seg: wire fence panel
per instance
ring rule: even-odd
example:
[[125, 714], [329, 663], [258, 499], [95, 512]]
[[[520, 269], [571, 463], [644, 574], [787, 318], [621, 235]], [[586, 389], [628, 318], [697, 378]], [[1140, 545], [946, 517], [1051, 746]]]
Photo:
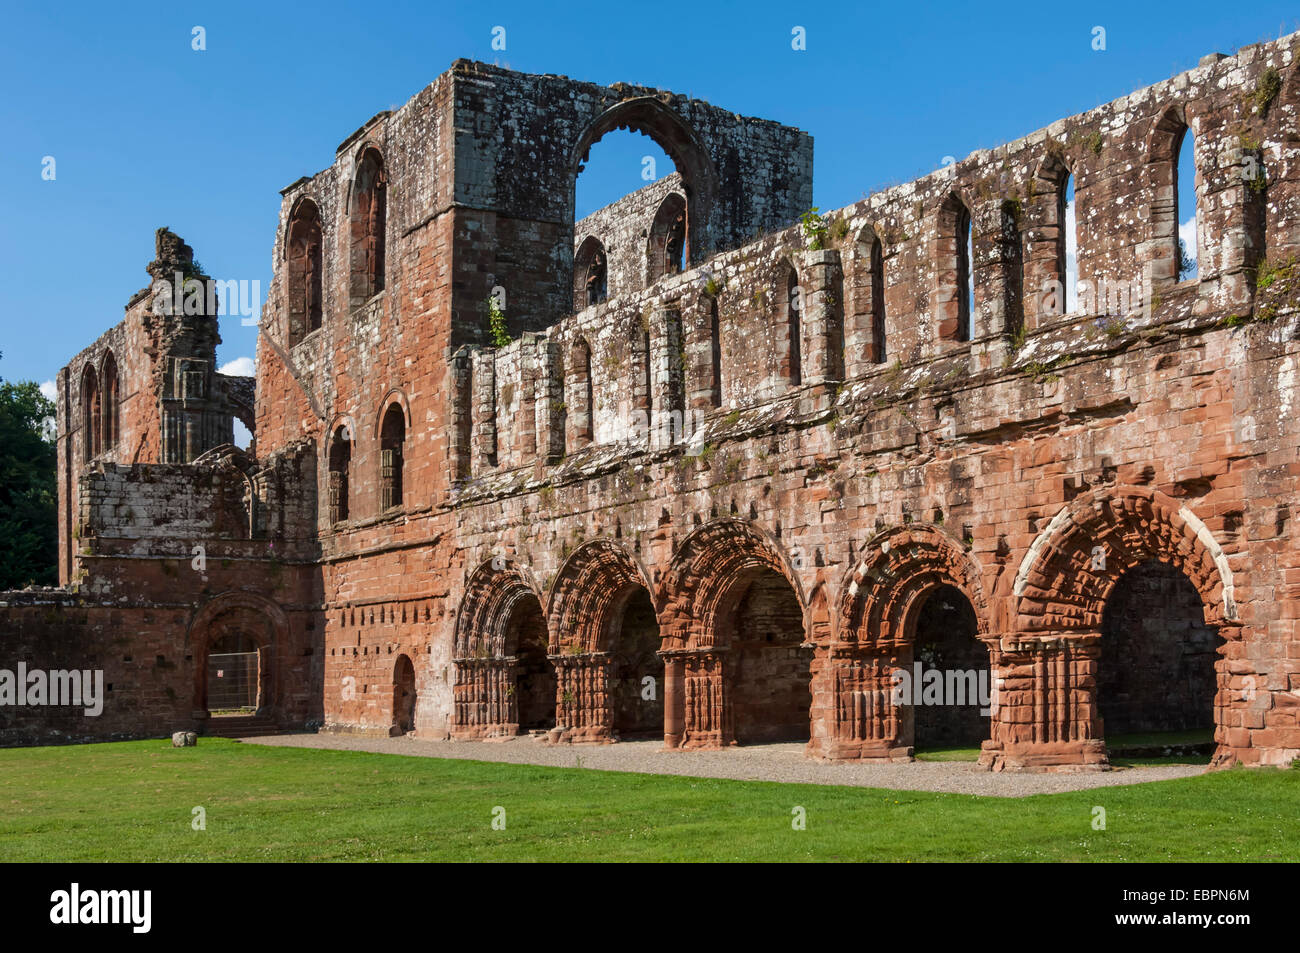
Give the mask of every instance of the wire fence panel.
[[257, 705], [258, 679], [259, 672], [258, 653], [254, 652], [211, 654], [208, 659], [208, 710], [255, 709]]

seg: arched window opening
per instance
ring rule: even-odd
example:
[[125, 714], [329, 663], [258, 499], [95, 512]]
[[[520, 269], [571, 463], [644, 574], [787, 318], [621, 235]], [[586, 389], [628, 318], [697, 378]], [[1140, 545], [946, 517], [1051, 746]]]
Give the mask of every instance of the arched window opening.
[[[973, 607], [959, 588], [945, 584], [934, 587], [916, 612], [912, 629], [913, 663], [904, 686], [905, 713], [911, 713], [913, 747], [918, 752], [931, 748], [979, 746], [990, 734], [990, 711], [992, 688], [989, 653], [978, 637], [978, 623]], [[920, 665], [920, 682], [915, 678]]]
[[785, 315], [786, 345], [785, 365], [782, 369], [782, 375], [791, 387], [801, 386], [802, 381], [801, 353], [802, 345], [802, 317], [803, 297], [798, 275], [794, 268], [787, 264], [784, 285], [781, 291], [783, 298]]
[[647, 279], [651, 283], [664, 276], [681, 273], [686, 263], [687, 209], [685, 197], [681, 193], [673, 192], [666, 196], [658, 208], [651, 226], [647, 244]]
[[578, 311], [606, 300], [608, 295], [608, 272], [605, 250], [600, 241], [592, 235], [583, 241], [575, 255], [575, 269], [574, 310]]
[[405, 417], [400, 404], [392, 403], [384, 415], [381, 431], [381, 470], [380, 474], [381, 510], [386, 511], [403, 504], [403, 462], [405, 434]]
[[102, 405], [103, 425], [102, 445], [105, 450], [110, 450], [117, 446], [119, 435], [119, 386], [117, 365], [113, 355], [110, 351], [104, 359], [102, 377], [103, 386]]
[[372, 148], [365, 151], [358, 165], [353, 185], [349, 212], [350, 246], [350, 304], [354, 309], [385, 289], [386, 176], [382, 159], [378, 151]]
[[1013, 340], [1019, 337], [1025, 325], [1024, 294], [1024, 258], [1018, 206], [1008, 202], [1002, 205], [1000, 212], [999, 254], [1002, 273], [1004, 321], [1004, 335]]
[[349, 519], [349, 509], [350, 473], [352, 454], [352, 435], [350, 429], [346, 424], [335, 430], [329, 453], [329, 505], [330, 523], [335, 524]]
[[1175, 179], [1175, 191], [1178, 213], [1178, 236], [1177, 281], [1195, 280], [1199, 273], [1198, 210], [1196, 176], [1195, 138], [1190, 129], [1184, 126], [1177, 149], [1177, 169]]
[[1063, 285], [1064, 299], [1064, 313], [1072, 314], [1079, 310], [1078, 235], [1077, 210], [1075, 199], [1075, 178], [1067, 169], [1057, 193], [1057, 218], [1061, 235], [1058, 241], [1057, 272]]
[[1143, 256], [1150, 280], [1157, 286], [1197, 278], [1198, 270], [1195, 146], [1182, 106], [1172, 106], [1164, 112], [1151, 131], [1147, 151], [1148, 187], [1150, 191], [1150, 252]]
[[869, 260], [871, 305], [870, 313], [871, 327], [871, 358], [873, 363], [880, 364], [886, 363], [888, 355], [886, 332], [885, 271], [883, 251], [883, 244], [878, 237], [871, 243]]
[[958, 246], [960, 251], [958, 273], [961, 308], [956, 339], [960, 341], [969, 341], [971, 337], [972, 316], [974, 309], [974, 287], [972, 267], [973, 257], [973, 241], [970, 211], [963, 205], [960, 210], [958, 221]]
[[972, 235], [970, 210], [956, 194], [952, 194], [940, 205], [934, 247], [937, 283], [935, 293], [936, 316], [939, 322], [938, 335], [941, 340], [965, 342], [971, 339], [974, 298], [972, 267]]
[[98, 456], [102, 449], [101, 397], [98, 386], [98, 380], [93, 367], [88, 364], [83, 371], [81, 389], [83, 459], [87, 462]]
[[[592, 138], [579, 143], [574, 186], [574, 285], [583, 289], [578, 309], [636, 289], [682, 268], [690, 255], [686, 234], [690, 224], [685, 213], [686, 196], [692, 193], [665, 148], [661, 132], [672, 131], [679, 149], [690, 135], [683, 130], [660, 130], [658, 125], [676, 122], [663, 116], [651, 117], [644, 130], [635, 114], [640, 108], [657, 113], [656, 105], [630, 105], [610, 112], [626, 113], [624, 121], [604, 120], [586, 133]], [[577, 251], [583, 238], [593, 235], [599, 236], [607, 272], [587, 290], [587, 282], [595, 276]], [[680, 213], [681, 236], [674, 236], [674, 224]], [[636, 227], [620, 229], [623, 222]]]
[[306, 335], [322, 326], [322, 229], [317, 205], [305, 199], [295, 207], [287, 233], [288, 284], [287, 291], [288, 335], [290, 346], [297, 345]]
[[722, 365], [722, 355], [718, 304], [716, 298], [709, 298], [709, 307], [710, 360], [711, 372], [710, 405], [715, 408], [722, 406], [723, 394]]

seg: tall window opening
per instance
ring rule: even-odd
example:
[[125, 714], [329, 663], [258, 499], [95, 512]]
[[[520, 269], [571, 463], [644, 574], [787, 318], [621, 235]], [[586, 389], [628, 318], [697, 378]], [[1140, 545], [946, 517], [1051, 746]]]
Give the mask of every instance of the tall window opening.
[[403, 459], [405, 435], [405, 418], [401, 406], [393, 402], [384, 415], [381, 430], [381, 471], [380, 475], [381, 509], [386, 511], [403, 504]]

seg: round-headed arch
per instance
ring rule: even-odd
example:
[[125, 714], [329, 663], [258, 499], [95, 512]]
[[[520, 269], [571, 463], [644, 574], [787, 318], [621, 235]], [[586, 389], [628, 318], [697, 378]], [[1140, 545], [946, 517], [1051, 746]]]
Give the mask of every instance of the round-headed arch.
[[1151, 488], [1129, 486], [1094, 490], [1064, 507], [1037, 536], [1021, 563], [1014, 584], [1018, 632], [1071, 629], [1099, 630], [1106, 601], [1124, 573], [1144, 562], [1155, 560], [1174, 566], [1190, 580], [1202, 598], [1206, 624], [1220, 626], [1237, 622], [1232, 573], [1224, 552], [1202, 520], [1187, 507]]
[[726, 518], [705, 523], [684, 539], [674, 555], [671, 566], [660, 585], [659, 602], [663, 607], [665, 649], [712, 648], [725, 633], [722, 624], [740, 588], [737, 584], [766, 570], [780, 574], [790, 585], [802, 611], [806, 616], [808, 603], [798, 578], [778, 542], [754, 523]]
[[402, 413], [404, 429], [409, 433], [411, 429], [411, 415], [408, 398], [401, 389], [396, 387], [389, 390], [378, 403], [378, 412], [375, 417], [373, 438], [377, 440], [380, 438], [385, 419], [391, 407], [397, 405]]
[[707, 227], [718, 190], [716, 169], [707, 151], [689, 125], [665, 103], [652, 96], [642, 96], [625, 100], [614, 105], [593, 119], [580, 135], [571, 154], [570, 167], [575, 181], [588, 157], [591, 146], [613, 129], [626, 129], [649, 136], [669, 155], [681, 177], [688, 204], [688, 242], [694, 257], [701, 257], [711, 245], [708, 240]]
[[207, 709], [207, 692], [208, 658], [211, 645], [224, 635], [237, 632], [250, 638], [257, 646], [263, 663], [259, 666], [259, 694], [261, 707], [274, 706], [276, 694], [274, 686], [276, 677], [272, 669], [276, 647], [284, 644], [290, 633], [289, 621], [283, 610], [274, 602], [258, 594], [241, 591], [226, 591], [209, 600], [198, 610], [187, 629], [185, 648], [193, 659], [195, 711], [202, 711]]
[[980, 635], [987, 635], [989, 612], [977, 565], [958, 542], [936, 527], [923, 523], [882, 532], [869, 542], [862, 559], [850, 572], [844, 584], [837, 620], [838, 638], [842, 641], [876, 646], [905, 641], [912, 608], [938, 586], [951, 585], [964, 594], [974, 610]]
[[454, 657], [459, 659], [472, 658], [506, 658], [518, 647], [508, 644], [509, 627], [521, 603], [530, 598], [541, 606], [540, 593], [530, 572], [509, 557], [496, 555], [483, 562], [470, 574], [455, 625], [454, 642]]
[[567, 651], [589, 652], [610, 650], [612, 628], [618, 623], [619, 608], [637, 588], [644, 588], [654, 601], [648, 575], [638, 560], [616, 541], [609, 539], [596, 539], [579, 546], [564, 562], [552, 583], [547, 613], [552, 655]]

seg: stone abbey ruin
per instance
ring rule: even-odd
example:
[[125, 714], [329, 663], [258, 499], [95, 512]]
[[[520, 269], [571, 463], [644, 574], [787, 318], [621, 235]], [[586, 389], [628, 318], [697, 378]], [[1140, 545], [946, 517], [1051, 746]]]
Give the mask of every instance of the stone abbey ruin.
[[[1198, 68], [814, 219], [810, 136], [657, 89], [597, 85], [460, 61], [398, 110], [378, 114], [341, 143], [332, 166], [284, 188], [254, 380], [217, 373], [214, 308], [158, 308], [159, 282], [208, 283], [183, 240], [161, 228], [147, 286], [127, 303], [125, 318], [67, 364], [57, 377], [61, 588], [0, 594], [4, 666], [104, 670], [107, 696], [98, 719], [69, 708], [4, 708], [0, 744], [25, 744], [227, 730], [240, 706], [255, 726], [474, 740], [533, 732], [552, 744], [661, 736], [669, 749], [799, 740], [815, 758], [907, 760], [919, 744], [978, 744], [990, 769], [1105, 768], [1107, 734], [1214, 729], [1215, 764], [1286, 764], [1300, 755], [1300, 556], [1293, 510], [1299, 472], [1300, 34], [1202, 60]], [[574, 182], [594, 141], [622, 127], [649, 135], [671, 156], [677, 171], [574, 225]], [[893, 675], [915, 667], [986, 672], [997, 693], [991, 709], [899, 703]], [[1180, 281], [1178, 194], [1195, 189], [1198, 275]], [[1065, 306], [1065, 190], [1074, 182], [1080, 304]], [[242, 706], [219, 694], [213, 656], [253, 659]], [[1194, 146], [1196, 181], [1177, 181], [1179, 152]], [[232, 445], [235, 418], [255, 433], [247, 452]]]

